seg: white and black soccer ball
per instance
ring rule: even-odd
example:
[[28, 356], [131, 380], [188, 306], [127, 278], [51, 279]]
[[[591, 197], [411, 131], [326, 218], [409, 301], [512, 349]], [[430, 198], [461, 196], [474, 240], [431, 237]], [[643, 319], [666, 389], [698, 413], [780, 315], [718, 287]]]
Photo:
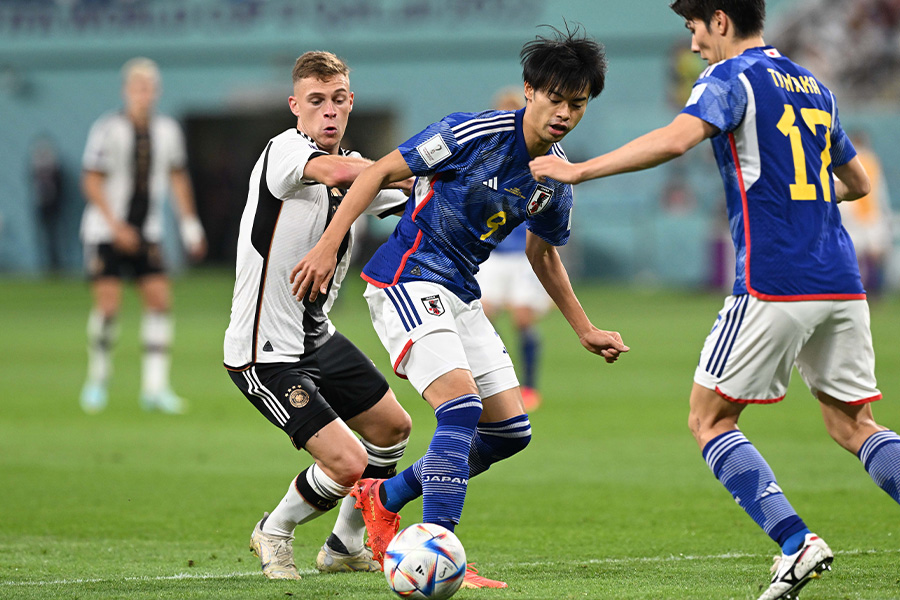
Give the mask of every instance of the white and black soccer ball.
[[466, 571], [466, 562], [465, 551], [461, 543], [454, 533], [441, 526], [430, 523], [420, 523], [406, 527], [395, 536], [386, 548], [384, 562], [384, 573], [391, 588], [401, 598], [429, 600], [443, 600], [451, 597], [462, 585]]

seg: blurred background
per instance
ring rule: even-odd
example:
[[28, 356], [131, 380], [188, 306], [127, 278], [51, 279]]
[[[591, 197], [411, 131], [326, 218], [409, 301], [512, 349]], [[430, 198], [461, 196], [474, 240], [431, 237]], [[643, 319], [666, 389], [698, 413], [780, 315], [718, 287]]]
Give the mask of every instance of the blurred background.
[[[138, 54], [154, 59], [161, 66], [163, 91], [158, 110], [173, 116], [184, 126], [198, 208], [211, 248], [203, 266], [233, 267], [238, 224], [250, 171], [267, 140], [295, 123], [286, 103], [291, 91], [290, 71], [296, 57], [306, 50], [329, 49], [349, 62], [356, 102], [345, 141], [368, 157], [378, 158], [421, 128], [451, 112], [486, 110], [498, 88], [520, 83], [519, 49], [546, 24], [580, 23], [607, 48], [610, 64], [606, 91], [592, 103], [582, 124], [562, 143], [570, 158], [579, 161], [612, 149], [650, 129], [668, 123], [681, 106], [704, 63], [689, 52], [690, 37], [666, 1], [569, 0], [1, 0], [0, 15], [0, 273], [18, 276], [82, 276], [82, 249], [77, 232], [85, 202], [79, 188], [81, 156], [89, 126], [101, 114], [121, 107], [121, 65]], [[573, 240], [564, 257], [573, 277], [706, 289], [730, 287], [732, 271], [720, 179], [707, 147], [657, 169], [578, 186]], [[811, 69], [838, 95], [843, 127], [867, 138], [882, 166], [886, 207], [876, 219], [887, 227], [900, 205], [900, 0], [769, 0], [766, 41]], [[884, 289], [897, 289], [900, 275], [895, 225], [882, 259]], [[175, 226], [165, 247], [172, 265], [185, 266]], [[368, 231], [374, 240], [386, 235], [394, 223], [373, 223]]]

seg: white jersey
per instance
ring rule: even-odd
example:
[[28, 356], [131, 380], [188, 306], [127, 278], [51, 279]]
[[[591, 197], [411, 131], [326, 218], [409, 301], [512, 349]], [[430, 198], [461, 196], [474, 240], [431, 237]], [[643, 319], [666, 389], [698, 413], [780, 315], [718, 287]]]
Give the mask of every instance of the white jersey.
[[[115, 216], [123, 221], [127, 220], [131, 200], [134, 194], [135, 144], [136, 137], [134, 126], [126, 114], [119, 112], [105, 115], [95, 122], [90, 130], [82, 161], [83, 170], [105, 173], [105, 196], [107, 204]], [[163, 205], [168, 191], [171, 171], [187, 167], [187, 158], [184, 137], [176, 120], [164, 115], [154, 115], [151, 120], [149, 130], [151, 149], [148, 196], [149, 202], [147, 214], [141, 232], [145, 241], [157, 243], [161, 240], [163, 229]], [[81, 238], [87, 244], [110, 243], [113, 238], [112, 232], [99, 210], [92, 204], [88, 203], [81, 224]]]
[[[241, 220], [237, 252], [236, 275], [230, 323], [225, 333], [224, 362], [228, 369], [241, 370], [255, 363], [295, 362], [300, 357], [316, 349], [329, 339], [335, 329], [328, 316], [349, 266], [353, 240], [353, 227], [339, 248], [337, 266], [327, 294], [320, 294], [315, 302], [299, 301], [291, 294], [290, 271], [318, 242], [343, 197], [344, 192], [302, 177], [307, 161], [326, 153], [316, 147], [315, 142], [297, 129], [290, 129], [270, 140], [251, 173], [248, 198]], [[399, 190], [386, 190], [378, 194], [365, 213], [381, 216], [406, 203], [407, 197]], [[358, 153], [341, 150], [342, 155], [360, 157]]]

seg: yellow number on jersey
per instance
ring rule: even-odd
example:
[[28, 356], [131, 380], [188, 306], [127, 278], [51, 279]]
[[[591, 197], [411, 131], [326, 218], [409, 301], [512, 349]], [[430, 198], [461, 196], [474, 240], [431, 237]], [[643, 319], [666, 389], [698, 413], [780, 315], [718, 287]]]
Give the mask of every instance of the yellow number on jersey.
[[489, 231], [482, 235], [480, 239], [484, 241], [496, 232], [500, 227], [506, 223], [506, 215], [504, 211], [496, 213], [487, 219], [486, 223], [489, 228]]
[[[786, 104], [784, 112], [777, 125], [778, 130], [790, 140], [795, 173], [795, 182], [790, 185], [791, 200], [817, 200], [815, 186], [808, 181], [806, 162], [806, 158], [802, 143], [801, 130], [797, 125], [795, 112], [792, 105]], [[801, 108], [801, 115], [804, 122], [811, 132], [816, 135], [816, 127], [820, 125], [825, 127], [825, 148], [820, 156], [822, 166], [819, 174], [825, 201], [831, 202], [830, 183], [828, 173], [828, 167], [831, 162], [830, 152], [831, 144], [831, 114], [819, 109]]]

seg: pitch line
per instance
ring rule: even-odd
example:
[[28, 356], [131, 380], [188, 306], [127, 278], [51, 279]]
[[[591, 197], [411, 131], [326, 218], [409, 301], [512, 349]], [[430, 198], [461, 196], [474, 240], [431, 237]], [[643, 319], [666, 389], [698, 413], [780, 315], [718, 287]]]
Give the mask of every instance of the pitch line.
[[[205, 574], [183, 573], [165, 576], [142, 576], [118, 578], [84, 578], [41, 581], [0, 582], [0, 587], [33, 587], [103, 583], [140, 582], [152, 582], [182, 580], [214, 580], [261, 576], [261, 571], [256, 570], [251, 572], [236, 572], [221, 574]], [[525, 567], [548, 566], [563, 564], [618, 564], [641, 563], [659, 563], [689, 561], [699, 561], [758, 558], [760, 554], [742, 553], [727, 553], [716, 555], [674, 555], [651, 557], [635, 557], [592, 559], [581, 561], [540, 561], [515, 563], [515, 566]], [[835, 555], [851, 556], [889, 554], [900, 554], [900, 549], [890, 549], [886, 550], [842, 550], [835, 552]], [[297, 569], [303, 576], [319, 573], [314, 569]]]

